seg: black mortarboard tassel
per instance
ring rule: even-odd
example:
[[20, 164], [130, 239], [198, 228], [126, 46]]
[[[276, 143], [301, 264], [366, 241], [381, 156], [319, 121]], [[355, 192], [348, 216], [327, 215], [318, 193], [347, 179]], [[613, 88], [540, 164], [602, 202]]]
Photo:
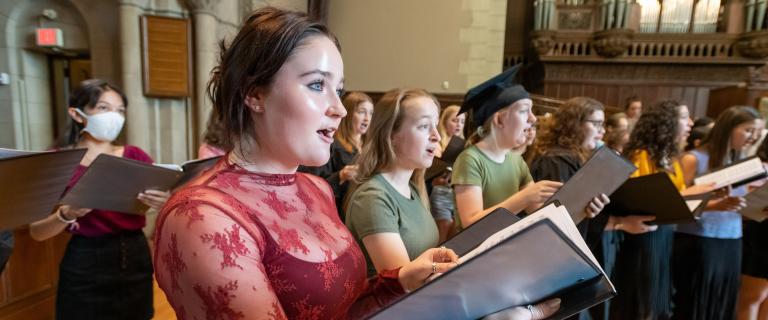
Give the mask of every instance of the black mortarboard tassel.
[[473, 120], [475, 125], [479, 126], [483, 125], [486, 120], [497, 111], [512, 104], [521, 99], [530, 99], [529, 94], [519, 82], [517, 78], [518, 72], [521, 68], [522, 64], [518, 64], [506, 70], [500, 74], [492, 78], [469, 90], [466, 94], [462, 105], [459, 114], [473, 110]]

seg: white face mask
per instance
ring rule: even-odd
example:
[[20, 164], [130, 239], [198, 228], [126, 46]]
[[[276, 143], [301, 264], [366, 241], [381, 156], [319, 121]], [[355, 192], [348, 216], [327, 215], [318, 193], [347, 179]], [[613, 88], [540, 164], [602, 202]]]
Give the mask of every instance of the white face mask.
[[125, 121], [125, 119], [119, 112], [105, 112], [92, 115], [87, 115], [79, 109], [75, 109], [76, 112], [86, 119], [86, 126], [82, 131], [87, 132], [94, 138], [101, 141], [108, 141], [110, 142], [115, 140], [121, 131]]

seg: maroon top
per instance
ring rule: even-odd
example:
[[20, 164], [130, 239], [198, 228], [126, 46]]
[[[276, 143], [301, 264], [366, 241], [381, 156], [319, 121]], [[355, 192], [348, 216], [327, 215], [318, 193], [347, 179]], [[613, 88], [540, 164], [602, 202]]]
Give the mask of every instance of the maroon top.
[[179, 319], [333, 319], [362, 318], [405, 293], [397, 280], [398, 270], [387, 271], [372, 279], [366, 280], [366, 263], [356, 241], [339, 219], [330, 187], [322, 178], [304, 174], [262, 174], [250, 172], [233, 163], [226, 156], [213, 167], [172, 195], [158, 216], [155, 240], [155, 267], [157, 280]]
[[[71, 233], [88, 237], [94, 237], [117, 233], [124, 231], [133, 231], [142, 229], [145, 225], [145, 216], [104, 210], [95, 209], [77, 220], [77, 227], [69, 228]], [[153, 162], [152, 158], [146, 153], [138, 147], [130, 145], [125, 145], [123, 157], [129, 159], [135, 160], [152, 164]], [[69, 191], [77, 182], [87, 170], [87, 166], [79, 165], [76, 169], [66, 189], [65, 193]]]

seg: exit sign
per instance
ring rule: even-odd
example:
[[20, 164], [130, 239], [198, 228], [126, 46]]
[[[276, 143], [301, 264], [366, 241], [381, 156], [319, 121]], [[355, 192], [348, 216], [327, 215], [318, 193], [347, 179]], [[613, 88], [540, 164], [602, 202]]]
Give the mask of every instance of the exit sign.
[[63, 34], [61, 29], [57, 28], [36, 28], [36, 45], [43, 47], [59, 47], [63, 46]]

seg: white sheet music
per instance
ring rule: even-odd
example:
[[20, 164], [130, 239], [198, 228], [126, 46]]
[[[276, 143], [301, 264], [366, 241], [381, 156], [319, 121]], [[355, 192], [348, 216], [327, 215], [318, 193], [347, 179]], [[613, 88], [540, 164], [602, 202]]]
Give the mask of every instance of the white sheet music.
[[702, 202], [704, 200], [687, 200], [685, 201], [688, 208], [691, 212], [694, 212], [699, 206]]
[[734, 184], [766, 173], [759, 158], [755, 157], [754, 158], [721, 169], [701, 176], [694, 179], [694, 184], [699, 185], [711, 183], [715, 183], [715, 188], [720, 188]]

